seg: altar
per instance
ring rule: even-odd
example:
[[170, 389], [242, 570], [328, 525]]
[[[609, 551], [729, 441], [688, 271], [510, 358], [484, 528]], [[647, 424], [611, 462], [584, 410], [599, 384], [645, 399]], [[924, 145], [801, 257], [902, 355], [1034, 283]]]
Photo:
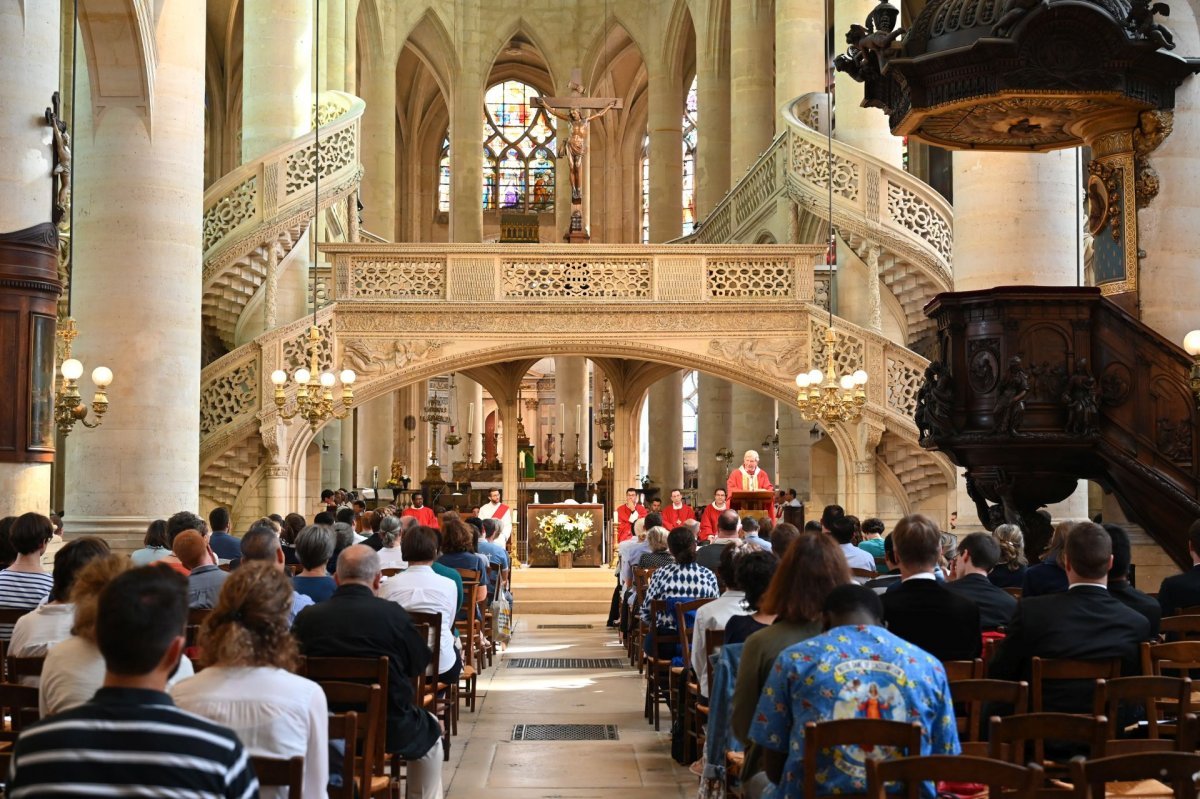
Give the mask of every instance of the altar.
[[525, 528], [528, 533], [529, 566], [538, 567], [557, 567], [558, 561], [557, 555], [544, 543], [539, 533], [540, 519], [549, 513], [562, 512], [573, 517], [581, 513], [591, 515], [592, 527], [585, 540], [584, 549], [575, 555], [574, 565], [578, 567], [600, 567], [608, 564], [608, 555], [604, 531], [604, 506], [600, 504], [531, 504], [526, 505]]

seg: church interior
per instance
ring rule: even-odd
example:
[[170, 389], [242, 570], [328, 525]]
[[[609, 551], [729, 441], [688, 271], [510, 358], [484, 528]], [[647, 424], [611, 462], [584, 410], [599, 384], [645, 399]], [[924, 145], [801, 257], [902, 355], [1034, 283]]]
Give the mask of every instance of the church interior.
[[[154, 519], [227, 510], [235, 536], [270, 514], [306, 516], [357, 496], [368, 511], [416, 504], [476, 517], [500, 491], [517, 629], [505, 657], [622, 658], [622, 672], [551, 670], [523, 679], [488, 658], [475, 691], [487, 701], [458, 719], [464, 743], [447, 758], [447, 796], [694, 795], [696, 776], [670, 758], [670, 734], [645, 723], [665, 689], [639, 673], [636, 647], [606, 628], [619, 545], [653, 501], [703, 510], [726, 488], [733, 508], [803, 527], [831, 505], [890, 530], [919, 514], [956, 539], [1017, 524], [1029, 565], [1053, 549], [1058, 524], [1103, 520], [1128, 536], [1131, 584], [1150, 594], [1200, 561], [1187, 530], [1200, 516], [1200, 321], [1196, 320], [1200, 148], [1200, 0], [1067, 0], [0, 0], [0, 325], [5, 393], [0, 414], [0, 517], [52, 513], [60, 529], [43, 558], [77, 537], [100, 537], [117, 553], [137, 551]], [[485, 742], [544, 711], [545, 724], [629, 718], [620, 748], [597, 753], [600, 777], [561, 771], [562, 755], [593, 756], [593, 743], [555, 743], [555, 755]], [[564, 562], [538, 529], [545, 509], [577, 504], [591, 516], [589, 535]], [[687, 709], [668, 695], [663, 718]]]

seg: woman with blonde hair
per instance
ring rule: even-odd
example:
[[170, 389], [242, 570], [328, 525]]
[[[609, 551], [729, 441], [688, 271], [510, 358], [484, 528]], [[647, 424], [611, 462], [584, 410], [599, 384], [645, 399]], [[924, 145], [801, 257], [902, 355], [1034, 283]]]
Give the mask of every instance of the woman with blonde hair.
[[297, 661], [298, 647], [289, 630], [288, 615], [292, 606], [292, 585], [285, 575], [269, 562], [244, 562], [224, 583], [217, 603], [201, 629], [198, 641], [208, 667], [170, 690], [177, 706], [233, 729], [251, 754], [285, 759], [297, 755], [305, 756], [303, 796], [324, 796], [328, 777], [328, 707], [323, 691], [316, 683], [292, 673]]
[[655, 526], [646, 531], [646, 541], [651, 550], [643, 554], [635, 565], [641, 568], [658, 568], [675, 562], [668, 549], [667, 541], [669, 533], [665, 527]]
[[1040, 562], [1027, 568], [1022, 583], [1022, 597], [1037, 596], [1068, 591], [1069, 582], [1066, 573], [1058, 561], [1065, 546], [1066, 533], [1075, 523], [1068, 521], [1063, 521], [1055, 525], [1051, 538]]
[[987, 575], [992, 584], [1002, 588], [1021, 588], [1023, 583], [1028, 563], [1024, 553], [1024, 538], [1020, 527], [1015, 524], [1000, 524], [991, 532], [1000, 549], [1000, 559]]

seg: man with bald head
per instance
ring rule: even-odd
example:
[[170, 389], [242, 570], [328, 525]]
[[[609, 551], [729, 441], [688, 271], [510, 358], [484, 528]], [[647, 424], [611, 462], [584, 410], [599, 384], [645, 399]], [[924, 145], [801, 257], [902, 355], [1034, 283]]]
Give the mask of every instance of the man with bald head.
[[379, 554], [368, 546], [357, 544], [346, 548], [339, 554], [335, 576], [338, 588], [328, 600], [304, 609], [296, 618], [292, 631], [299, 643], [303, 655], [321, 657], [387, 657], [389, 661], [386, 750], [390, 753], [398, 753], [408, 761], [408, 796], [414, 799], [442, 799], [441, 765], [442, 761], [441, 732], [437, 718], [413, 703], [412, 677], [424, 672], [431, 659], [431, 653], [423, 636], [416, 631], [407, 612], [397, 603], [375, 596], [382, 580]]
[[697, 551], [696, 562], [707, 568], [715, 574], [726, 546], [740, 544], [740, 519], [736, 511], [726, 510], [719, 515], [717, 522], [716, 536], [709, 539], [708, 543]]

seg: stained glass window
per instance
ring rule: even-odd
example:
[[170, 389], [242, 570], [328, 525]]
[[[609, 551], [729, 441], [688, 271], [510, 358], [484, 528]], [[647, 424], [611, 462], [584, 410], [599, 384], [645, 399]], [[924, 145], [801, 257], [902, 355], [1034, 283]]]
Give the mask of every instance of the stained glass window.
[[685, 236], [693, 232], [696, 221], [696, 185], [696, 153], [698, 110], [697, 93], [697, 79], [694, 78], [686, 97], [682, 125], [683, 173], [682, 205], [683, 211], [683, 222], [682, 231]]
[[[448, 135], [444, 138], [439, 163], [438, 206], [439, 212], [450, 212], [450, 173], [449, 140]], [[485, 186], [485, 205], [487, 200]]]
[[494, 85], [486, 92], [483, 131], [483, 205], [485, 209], [506, 209], [526, 211], [552, 210], [554, 206], [556, 141], [554, 120], [544, 109], [533, 107], [530, 101], [540, 93], [528, 84], [509, 80]]
[[698, 428], [697, 424], [698, 410], [698, 372], [690, 371], [684, 374], [682, 389], [682, 412], [683, 450], [695, 450], [697, 446]]
[[641, 198], [642, 202], [641, 225], [641, 241], [644, 245], [649, 243], [649, 205], [650, 197], [649, 193], [650, 183], [649, 160], [649, 137], [648, 132], [644, 135], [641, 156]]

